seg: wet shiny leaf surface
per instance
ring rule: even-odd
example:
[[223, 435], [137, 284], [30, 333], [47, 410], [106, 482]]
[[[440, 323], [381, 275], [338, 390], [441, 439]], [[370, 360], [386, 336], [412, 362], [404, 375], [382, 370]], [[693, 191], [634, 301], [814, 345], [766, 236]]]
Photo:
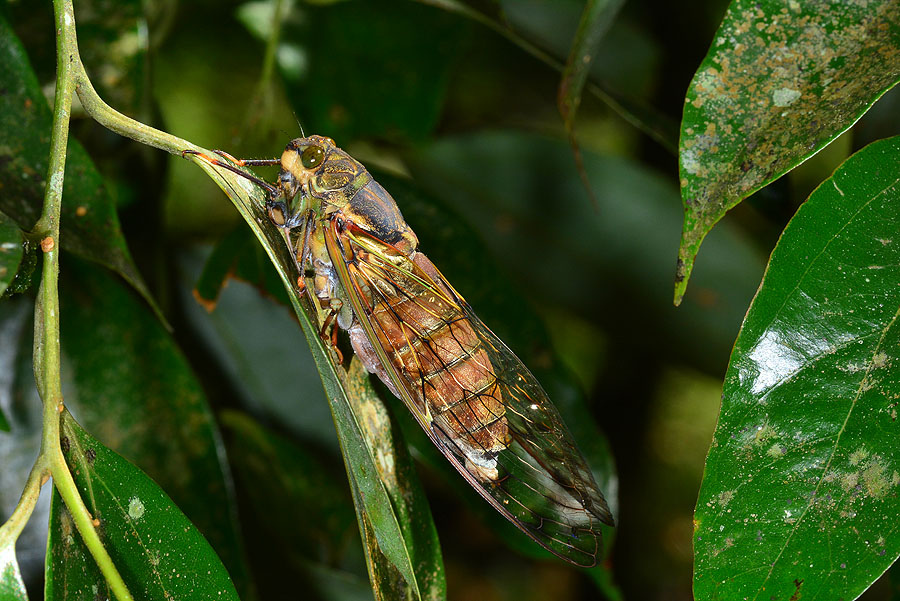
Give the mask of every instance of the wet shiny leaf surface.
[[770, 598], [855, 598], [900, 555], [900, 537], [895, 520], [900, 508], [900, 425], [897, 400], [900, 395], [900, 181], [900, 137], [872, 144], [849, 159], [813, 193], [785, 230], [737, 340], [726, 378], [722, 406], [698, 501], [695, 526], [695, 594], [701, 599]]
[[717, 221], [737, 203], [816, 153], [851, 125], [900, 78], [900, 5], [894, 0], [828, 3], [806, 1], [734, 0], [727, 11], [710, 50], [697, 71], [687, 94], [679, 144], [681, 185], [685, 216], [676, 283], [676, 301], [682, 297], [702, 240]]
[[[238, 595], [225, 568], [205, 539], [164, 492], [144, 473], [85, 432], [71, 418], [66, 417], [62, 429], [64, 453], [80, 493], [93, 517], [100, 521], [99, 534], [130, 591], [136, 599], [205, 599], [238, 600]], [[47, 557], [48, 571], [46, 597], [47, 601], [105, 598], [112, 596], [58, 494], [54, 492]]]

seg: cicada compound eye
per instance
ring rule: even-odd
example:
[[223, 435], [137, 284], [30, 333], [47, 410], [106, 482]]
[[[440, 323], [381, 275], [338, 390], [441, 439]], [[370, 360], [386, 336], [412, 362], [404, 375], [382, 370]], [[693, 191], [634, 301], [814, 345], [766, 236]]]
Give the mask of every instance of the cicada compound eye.
[[318, 146], [309, 146], [301, 153], [301, 162], [304, 168], [308, 169], [312, 169], [319, 166], [323, 162], [325, 155], [324, 150]]

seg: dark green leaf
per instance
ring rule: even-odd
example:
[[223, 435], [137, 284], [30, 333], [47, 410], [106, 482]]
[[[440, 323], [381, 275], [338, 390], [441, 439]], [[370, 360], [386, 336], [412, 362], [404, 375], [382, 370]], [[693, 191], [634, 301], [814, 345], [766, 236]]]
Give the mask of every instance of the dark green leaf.
[[[144, 473], [85, 432], [67, 415], [63, 425], [64, 453], [79, 490], [92, 516], [101, 522], [98, 528], [101, 539], [129, 589], [136, 599], [239, 599], [225, 568], [209, 544], [166, 494]], [[73, 520], [58, 493], [54, 492], [48, 545], [46, 600], [111, 598], [106, 584], [76, 529]]]
[[894, 526], [900, 506], [900, 456], [897, 399], [900, 395], [900, 239], [899, 137], [872, 144], [851, 157], [813, 193], [789, 224], [771, 257], [768, 269], [737, 340], [726, 377], [722, 405], [699, 496], [695, 518], [695, 594], [701, 599], [770, 598], [856, 598], [900, 556], [900, 535]]
[[290, 301], [278, 276], [249, 229], [243, 224], [239, 224], [218, 243], [206, 263], [202, 273], [196, 284], [195, 297], [209, 310], [215, 307], [215, 303], [222, 288], [232, 276], [254, 285], [261, 293], [272, 296], [286, 306], [290, 306]]
[[[0, 18], [0, 92], [0, 183], [4, 192], [0, 197], [0, 208], [24, 230], [30, 230], [39, 218], [42, 206], [49, 152], [51, 113], [19, 40], [4, 19]], [[106, 189], [102, 178], [79, 142], [70, 138], [68, 149], [61, 221], [60, 242], [63, 248], [96, 262], [118, 273], [140, 292], [161, 318], [160, 313], [133, 263], [120, 229], [115, 207]]]
[[779, 0], [733, 0], [709, 52], [695, 74], [687, 94], [679, 144], [681, 186], [685, 215], [676, 282], [675, 303], [680, 302], [703, 238], [728, 209], [810, 157], [847, 129], [900, 78], [900, 5], [894, 0], [879, 0], [863, 3], [787, 2]]
[[[301, 18], [289, 19], [285, 22], [280, 65], [287, 84], [289, 98], [304, 121], [303, 126], [312, 131], [326, 132], [337, 141], [371, 136], [402, 141], [421, 140], [431, 132], [438, 121], [451, 70], [464, 29], [458, 20], [434, 10], [410, 3], [369, 2], [343, 2], [327, 6], [304, 6]], [[303, 53], [305, 69], [298, 71], [295, 63], [288, 63], [285, 57], [296, 57], [298, 53]]]
[[[86, 263], [74, 260], [63, 263], [60, 282], [62, 319], [61, 342], [68, 378], [63, 384], [67, 406], [88, 427], [116, 451], [137, 464], [165, 489], [216, 548], [240, 586], [247, 585], [248, 577], [234, 514], [231, 482], [225, 466], [224, 450], [218, 430], [204, 394], [185, 359], [170, 336], [142, 303], [114, 278]], [[197, 482], [203, 482], [202, 490], [197, 488]]]
[[[311, 349], [323, 383], [338, 432], [365, 545], [370, 577], [377, 598], [403, 598], [418, 599], [443, 597], [443, 568], [437, 543], [424, 548], [411, 546], [418, 538], [416, 531], [434, 532], [434, 527], [423, 495], [417, 494], [409, 481], [401, 483], [384, 475], [385, 480], [373, 476], [383, 474], [379, 466], [390, 465], [396, 469], [403, 456], [380, 445], [393, 444], [393, 434], [396, 430], [384, 416], [381, 401], [369, 390], [364, 396], [358, 393], [370, 387], [364, 373], [357, 372], [352, 379], [342, 367], [337, 366], [318, 334], [318, 327], [312, 323], [317, 314], [307, 296], [298, 297], [296, 264], [277, 229], [272, 227], [264, 208], [262, 191], [243, 178], [198, 160], [198, 163], [227, 194], [259, 240], [281, 277]], [[378, 440], [370, 440], [361, 424], [376, 409], [381, 416], [376, 432]], [[392, 499], [401, 499], [416, 510], [411, 511], [403, 507], [393, 508]], [[403, 518], [417, 514], [421, 522], [412, 525]], [[376, 447], [384, 452], [377, 459], [374, 455]], [[355, 412], [362, 409], [368, 411], [363, 416]], [[349, 393], [351, 385], [357, 394]]]
[[558, 101], [559, 109], [565, 122], [567, 130], [572, 131], [576, 113], [581, 100], [582, 92], [600, 44], [612, 21], [624, 0], [587, 0], [576, 32], [562, 76], [559, 88]]
[[256, 520], [265, 530], [269, 545], [283, 548], [293, 557], [295, 570], [305, 568], [303, 560], [335, 564], [346, 551], [348, 536], [353, 534], [355, 519], [352, 502], [343, 478], [315, 449], [302, 447], [268, 430], [246, 415], [233, 411], [226, 411], [220, 417], [227, 434], [229, 452], [238, 480], [249, 497]]
[[15, 554], [14, 541], [9, 541], [8, 545], [0, 544], [0, 601], [27, 601], [28, 597], [21, 576]]
[[[233, 391], [247, 411], [297, 438], [328, 449], [337, 457], [339, 449], [333, 426], [333, 420], [321, 384], [320, 377], [292, 308], [276, 303], [273, 295], [261, 294], [260, 289], [237, 279], [231, 279], [220, 295], [211, 313], [186, 296], [183, 301], [199, 341], [203, 343], [208, 356], [217, 360], [224, 373], [217, 378], [217, 384]], [[250, 257], [262, 252], [264, 262], [256, 265], [274, 274], [281, 296], [287, 296], [276, 271], [247, 226], [240, 222], [241, 237], [253, 246], [247, 249]], [[182, 263], [185, 269], [184, 288], [189, 290], [202, 266], [202, 258], [185, 254]], [[268, 281], [269, 277], [260, 273], [247, 281]], [[302, 401], [298, 401], [297, 391], [302, 391]], [[303, 410], [298, 412], [298, 402], [302, 402]], [[226, 244], [224, 239], [217, 249]]]
[[7, 288], [16, 276], [23, 258], [25, 238], [21, 230], [0, 211], [0, 298], [4, 295]]

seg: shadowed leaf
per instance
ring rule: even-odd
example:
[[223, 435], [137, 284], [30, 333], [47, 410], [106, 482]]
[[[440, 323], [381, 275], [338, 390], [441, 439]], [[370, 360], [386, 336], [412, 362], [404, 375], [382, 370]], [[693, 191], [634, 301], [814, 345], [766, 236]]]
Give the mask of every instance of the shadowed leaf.
[[[39, 218], [42, 206], [50, 145], [51, 111], [34, 75], [20, 42], [4, 19], [0, 18], [0, 86], [3, 92], [0, 96], [0, 184], [4, 190], [0, 197], [0, 208], [24, 230], [29, 231]], [[60, 243], [62, 248], [98, 263], [118, 273], [136, 289], [153, 308], [160, 320], [162, 315], [133, 263], [120, 228], [115, 206], [99, 173], [78, 140], [69, 139], [60, 229]]]

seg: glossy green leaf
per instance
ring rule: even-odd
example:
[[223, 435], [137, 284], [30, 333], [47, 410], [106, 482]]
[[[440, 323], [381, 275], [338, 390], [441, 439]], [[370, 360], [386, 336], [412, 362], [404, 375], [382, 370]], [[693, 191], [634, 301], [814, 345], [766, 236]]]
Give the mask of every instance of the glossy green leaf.
[[10, 541], [9, 545], [0, 545], [0, 601], [27, 601], [28, 597], [19, 569], [15, 554], [14, 541]]
[[[90, 264], [74, 260], [62, 264], [60, 285], [61, 343], [67, 375], [63, 389], [67, 405], [77, 418], [111, 448], [139, 466], [161, 485], [214, 546], [243, 591], [249, 579], [235, 516], [235, 506], [222, 441], [203, 390], [171, 336], [139, 299], [115, 278]], [[205, 483], [199, 492], [196, 482]]]
[[[120, 574], [136, 599], [239, 599], [225, 568], [209, 544], [166, 494], [142, 471], [89, 435], [67, 415], [63, 424], [63, 451], [80, 493], [93, 517], [100, 521], [99, 534]], [[46, 600], [110, 598], [110, 593], [58, 493], [54, 492], [47, 556]]]
[[787, 227], [772, 256], [766, 274], [737, 339], [725, 381], [722, 405], [696, 508], [694, 589], [697, 599], [775, 598], [856, 598], [900, 556], [900, 534], [895, 526], [900, 506], [900, 429], [896, 400], [900, 393], [900, 239], [900, 136], [872, 144], [850, 158], [812, 194]]
[[8, 287], [16, 276], [23, 257], [25, 238], [22, 231], [0, 211], [0, 297], [2, 297]]
[[703, 238], [728, 209], [810, 157], [847, 129], [883, 94], [900, 79], [900, 5], [894, 0], [878, 0], [864, 3], [763, 0], [733, 0], [708, 53], [695, 74], [686, 97], [679, 150], [680, 176], [685, 215], [676, 279], [675, 303], [680, 302]]
[[[41, 213], [50, 145], [51, 111], [19, 41], [6, 21], [0, 17], [0, 88], [3, 92], [0, 96], [0, 182], [3, 192], [0, 196], [0, 209], [26, 231], [33, 227]], [[96, 262], [118, 273], [136, 289], [147, 301], [161, 315], [134, 264], [121, 232], [115, 207], [102, 178], [81, 145], [74, 139], [69, 140], [62, 208], [60, 242], [63, 248]]]
[[[392, 445], [396, 429], [384, 416], [378, 421], [377, 440], [371, 440], [362, 424], [369, 414], [359, 415], [358, 410], [383, 412], [381, 402], [370, 390], [367, 376], [357, 370], [352, 377], [341, 367], [336, 365], [330, 351], [324, 345], [313, 322], [317, 314], [307, 295], [300, 298], [296, 292], [296, 264], [277, 229], [271, 225], [266, 214], [262, 191], [245, 179], [201, 161], [196, 161], [230, 198], [268, 254], [283, 281], [310, 347], [327, 395], [341, 445], [366, 551], [370, 578], [377, 598], [397, 598], [420, 599], [443, 598], [443, 566], [435, 539], [428, 546], [414, 546], [422, 529], [427, 533], [435, 531], [426, 500], [412, 480], [401, 481], [372, 477], [383, 472], [378, 465], [393, 465], [395, 470], [404, 457], [383, 444]], [[404, 518], [414, 515], [421, 519], [413, 525]], [[407, 507], [392, 505], [402, 500]], [[374, 454], [376, 449], [383, 451], [377, 459]]]

